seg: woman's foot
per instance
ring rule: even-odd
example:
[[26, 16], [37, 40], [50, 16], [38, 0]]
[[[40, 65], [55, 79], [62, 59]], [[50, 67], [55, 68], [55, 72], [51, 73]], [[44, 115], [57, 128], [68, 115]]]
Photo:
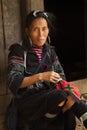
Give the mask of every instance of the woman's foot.
[[87, 129], [87, 112], [84, 113], [84, 114], [80, 116], [80, 121], [83, 123], [81, 124], [85, 124], [84, 125]]
[[64, 112], [67, 110], [71, 109], [75, 116], [82, 121], [85, 127], [87, 128], [87, 106], [84, 102], [80, 100], [76, 97], [74, 96], [76, 95], [70, 94], [67, 96], [67, 101], [63, 109], [63, 113]]
[[82, 101], [79, 103], [75, 103], [71, 108], [73, 112], [75, 115], [76, 116], [77, 116], [79, 120], [80, 118], [80, 120], [84, 125], [87, 129], [87, 105], [83, 102]]

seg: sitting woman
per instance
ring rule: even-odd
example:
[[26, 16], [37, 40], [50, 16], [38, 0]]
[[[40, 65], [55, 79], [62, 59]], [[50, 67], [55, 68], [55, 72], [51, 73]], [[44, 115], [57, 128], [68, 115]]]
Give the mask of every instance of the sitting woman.
[[75, 116], [80, 119], [82, 119], [84, 125], [87, 129], [87, 105], [80, 100], [75, 94], [65, 90], [56, 88], [56, 84], [57, 84], [61, 81], [66, 79], [65, 76], [63, 69], [55, 52], [54, 47], [49, 44], [49, 36], [53, 30], [51, 29], [54, 29], [53, 24], [51, 21], [52, 19], [52, 15], [43, 11], [35, 10], [28, 14], [26, 18], [25, 32], [25, 36], [23, 40], [21, 45], [19, 44], [15, 44], [10, 47], [10, 52], [8, 56], [8, 62], [9, 60], [8, 69], [8, 81], [9, 87], [15, 97], [15, 101], [17, 106], [18, 111], [24, 121], [28, 124], [29, 124], [29, 130], [61, 130], [75, 130], [76, 126]]

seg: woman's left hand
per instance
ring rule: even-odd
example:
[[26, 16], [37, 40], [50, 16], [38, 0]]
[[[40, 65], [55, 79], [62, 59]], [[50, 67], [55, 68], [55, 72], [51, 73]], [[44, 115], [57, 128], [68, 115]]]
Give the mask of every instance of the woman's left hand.
[[43, 80], [49, 82], [56, 83], [60, 81], [61, 79], [62, 81], [62, 79], [59, 74], [53, 71], [50, 71], [41, 73], [40, 74], [39, 76], [41, 77], [38, 79]]

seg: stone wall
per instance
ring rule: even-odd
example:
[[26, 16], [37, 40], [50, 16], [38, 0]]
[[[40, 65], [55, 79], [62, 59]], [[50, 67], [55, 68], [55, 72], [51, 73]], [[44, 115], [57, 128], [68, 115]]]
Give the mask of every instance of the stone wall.
[[1, 60], [0, 65], [0, 130], [3, 130], [4, 128], [4, 124], [3, 126], [4, 120], [4, 115], [7, 107], [10, 101], [11, 95], [9, 91], [8, 92], [6, 77], [7, 79], [7, 61], [8, 49], [10, 45], [16, 42], [21, 40], [21, 26], [20, 22], [21, 24], [20, 11], [20, 1], [16, 0], [13, 1], [9, 0], [8, 1], [4, 0], [3, 1], [1, 0], [0, 3], [0, 55], [1, 53], [0, 58], [0, 62]]

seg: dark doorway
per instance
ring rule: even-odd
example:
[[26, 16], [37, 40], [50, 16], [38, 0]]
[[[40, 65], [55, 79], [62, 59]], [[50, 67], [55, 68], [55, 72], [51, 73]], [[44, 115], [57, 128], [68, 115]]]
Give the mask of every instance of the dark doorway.
[[57, 1], [59, 0], [44, 0], [44, 6], [46, 11], [51, 12], [56, 16], [57, 20], [57, 34], [55, 38], [53, 37], [51, 40], [54, 45], [55, 45], [57, 54], [58, 54], [60, 61], [63, 67], [68, 81], [71, 81], [84, 78], [86, 76], [85, 72], [86, 73], [85, 63], [86, 61], [85, 57], [86, 53], [85, 49], [84, 32], [84, 0], [76, 0], [66, 1], [64, 2], [63, 0]]

